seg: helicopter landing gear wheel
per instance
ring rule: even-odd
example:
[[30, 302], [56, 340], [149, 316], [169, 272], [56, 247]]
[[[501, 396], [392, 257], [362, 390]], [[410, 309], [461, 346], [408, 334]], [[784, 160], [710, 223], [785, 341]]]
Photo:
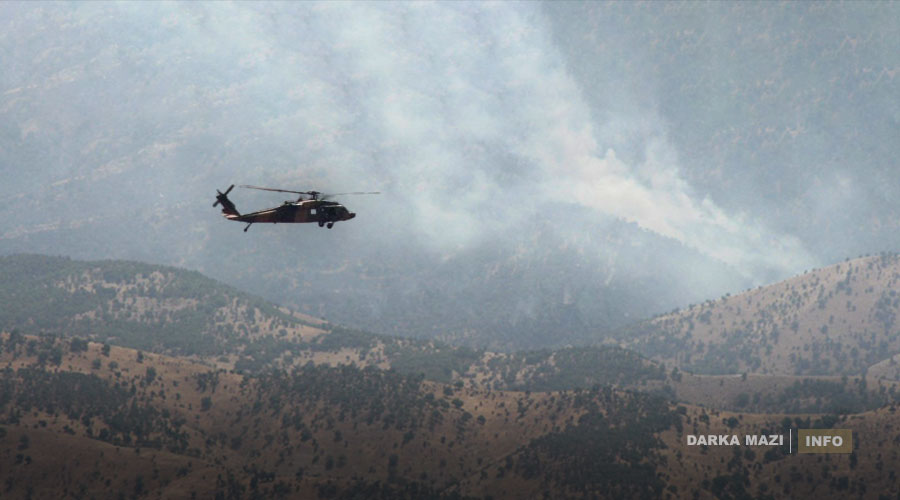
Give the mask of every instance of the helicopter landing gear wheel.
[[318, 225], [319, 227], [323, 227], [325, 223], [323, 222], [325, 221], [318, 221]]
[[330, 229], [333, 227], [334, 223], [335, 222], [330, 222], [327, 224], [327, 228]]

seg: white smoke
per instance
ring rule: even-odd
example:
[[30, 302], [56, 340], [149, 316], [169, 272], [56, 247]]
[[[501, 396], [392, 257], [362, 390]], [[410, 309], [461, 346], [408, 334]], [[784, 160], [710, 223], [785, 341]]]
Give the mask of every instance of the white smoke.
[[[573, 202], [633, 222], [735, 266], [746, 274], [796, 272], [813, 261], [797, 239], [774, 233], [739, 214], [726, 213], [708, 199], [696, 195], [679, 174], [678, 154], [664, 136], [667, 124], [639, 128], [644, 155], [638, 164], [620, 160], [609, 146], [628, 124], [660, 122], [650, 111], [593, 116], [584, 96], [591, 88], [573, 78], [551, 36], [539, 4], [528, 3], [331, 2], [272, 4], [243, 3], [183, 4], [69, 4], [67, 15], [107, 34], [102, 57], [81, 69], [125, 80], [106, 83], [116, 88], [149, 89], [142, 97], [156, 97], [133, 121], [138, 124], [154, 115], [159, 123], [180, 123], [169, 142], [176, 145], [182, 132], [201, 132], [222, 142], [221, 164], [231, 166], [249, 184], [261, 184], [256, 177], [281, 186], [311, 187], [325, 191], [382, 190], [397, 204], [379, 211], [383, 224], [408, 226], [434, 247], [459, 247], [524, 220], [546, 204]], [[143, 72], [156, 72], [153, 80], [130, 80], [129, 65]], [[381, 202], [353, 199], [354, 208]], [[109, 101], [109, 113], [122, 104]], [[231, 151], [252, 151], [231, 157]]]
[[[627, 164], [603, 144], [617, 131], [595, 121], [581, 93], [588, 92], [571, 77], [544, 24], [539, 6], [525, 3], [471, 4], [461, 3], [363, 4], [329, 4], [310, 9], [308, 25], [318, 27], [321, 45], [331, 46], [317, 61], [316, 54], [302, 51], [309, 67], [297, 66], [300, 93], [309, 97], [298, 105], [298, 120], [318, 125], [317, 137], [331, 137], [329, 155], [348, 160], [354, 156], [338, 152], [352, 150], [356, 156], [352, 176], [387, 183], [413, 205], [417, 230], [439, 245], [459, 245], [529, 212], [538, 198], [542, 203], [573, 202], [631, 221], [697, 249], [752, 275], [765, 271], [794, 272], [813, 260], [795, 237], [775, 234], [738, 214], [727, 214], [708, 199], [697, 197], [679, 174], [678, 157], [659, 126], [642, 138], [645, 151], [641, 164]], [[478, 215], [502, 207], [522, 207], [523, 202], [529, 206], [521, 210], [506, 208], [502, 217], [484, 219]], [[651, 116], [621, 116], [611, 121], [623, 123], [657, 119]], [[515, 160], [499, 166], [490, 151], [500, 151]], [[382, 160], [373, 172], [367, 157], [375, 151]]]

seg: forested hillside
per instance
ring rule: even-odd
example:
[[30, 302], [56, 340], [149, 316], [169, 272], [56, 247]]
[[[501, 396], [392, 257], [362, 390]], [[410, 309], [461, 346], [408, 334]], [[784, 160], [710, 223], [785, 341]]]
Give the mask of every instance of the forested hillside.
[[597, 384], [634, 384], [664, 378], [661, 369], [636, 354], [612, 346], [513, 353], [495, 353], [433, 341], [398, 338], [344, 328], [271, 304], [193, 272], [175, 268], [124, 261], [85, 262], [55, 257], [20, 255], [0, 258], [0, 298], [6, 306], [0, 311], [0, 330], [70, 337], [161, 353], [197, 356], [219, 366], [254, 373], [274, 367], [288, 369], [310, 362], [333, 365], [351, 363], [396, 369], [400, 372], [448, 383], [463, 380], [488, 388], [532, 390], [587, 388]]
[[82, 262], [65, 258], [30, 255], [0, 256], [0, 300], [5, 305], [0, 311], [0, 327], [8, 331], [15, 328], [30, 332], [86, 337], [119, 345], [189, 355], [193, 354], [210, 355], [232, 352], [256, 341], [275, 339], [300, 340], [314, 337], [322, 332], [322, 321], [294, 313], [190, 271], [127, 261]]
[[[653, 479], [654, 455], [663, 443], [646, 437], [678, 421], [662, 399], [608, 389], [550, 393], [521, 393], [465, 388], [462, 384], [445, 385], [370, 367], [307, 365], [290, 370], [274, 370], [258, 375], [243, 375], [178, 358], [82, 341], [4, 335], [2, 339], [0, 383], [0, 429], [10, 446], [0, 451], [5, 491], [15, 496], [50, 496], [63, 492], [90, 497], [107, 493], [141, 496], [152, 491], [165, 495], [207, 497], [221, 494], [231, 498], [352, 497], [359, 494], [381, 498], [502, 495], [496, 485], [505, 474], [523, 470], [527, 480], [506, 494], [536, 494], [541, 484], [559, 482], [574, 491], [594, 491], [599, 488], [633, 491], [628, 477], [646, 477], [648, 491], [660, 491], [662, 484]], [[592, 436], [607, 459], [623, 459], [620, 476], [609, 476], [584, 458], [578, 476], [561, 479], [544, 474], [553, 468], [534, 468], [543, 460], [555, 460], [558, 446], [582, 435]], [[70, 473], [47, 480], [38, 479], [61, 465], [50, 448], [55, 440], [78, 457], [62, 468]], [[609, 430], [615, 422], [628, 422], [628, 432]], [[634, 459], [633, 451], [641, 449], [643, 458]]]
[[900, 366], [891, 358], [900, 351], [900, 324], [896, 321], [900, 306], [900, 256], [892, 253], [855, 259], [811, 271], [782, 282], [713, 300], [633, 326], [618, 333], [622, 344], [654, 359], [698, 373], [748, 373], [794, 375], [859, 375], [880, 362], [879, 375], [900, 380]]
[[[0, 479], [4, 494], [17, 498], [123, 496], [127, 497], [322, 498], [623, 498], [737, 498], [748, 495], [794, 498], [813, 494], [826, 499], [877, 492], [900, 493], [895, 475], [882, 473], [898, 454], [884, 430], [900, 424], [893, 405], [857, 415], [761, 415], [670, 404], [664, 398], [603, 387], [575, 391], [522, 392], [475, 389], [459, 384], [441, 384], [372, 367], [308, 365], [298, 368], [243, 375], [186, 359], [82, 341], [2, 335], [0, 339]], [[769, 434], [790, 428], [851, 428], [860, 445], [850, 456], [789, 455], [782, 446], [685, 447], [685, 434]], [[808, 479], [822, 476], [823, 484]]]

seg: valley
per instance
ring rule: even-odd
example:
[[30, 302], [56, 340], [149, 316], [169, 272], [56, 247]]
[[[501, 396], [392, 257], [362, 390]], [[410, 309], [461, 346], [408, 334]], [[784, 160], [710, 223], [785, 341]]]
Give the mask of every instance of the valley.
[[[896, 457], [898, 382], [887, 372], [812, 375], [739, 372], [745, 365], [734, 363], [732, 374], [693, 374], [679, 355], [647, 357], [612, 343], [559, 349], [502, 353], [350, 330], [275, 306], [189, 271], [127, 262], [84, 262], [38, 256], [1, 258], [4, 333], [0, 336], [0, 432], [4, 433], [0, 487], [10, 496], [96, 498], [108, 495], [249, 498], [478, 498], [623, 496], [637, 498], [714, 498], [865, 495], [867, 491], [900, 491], [894, 476], [880, 473]], [[850, 456], [793, 455], [782, 446], [687, 446], [687, 434], [768, 434], [825, 427], [852, 428], [856, 447]], [[657, 325], [686, 325], [699, 313], [715, 318], [738, 303], [780, 307], [762, 298], [782, 297], [783, 283], [694, 308], [649, 321], [645, 336], [657, 335]], [[878, 281], [894, 263], [880, 256], [842, 264], [844, 270], [870, 269], [851, 285], [879, 297]], [[820, 308], [798, 309], [792, 320], [812, 325]], [[812, 282], [836, 274], [837, 267], [809, 272]], [[711, 326], [703, 338], [714, 343]], [[846, 343], [859, 336], [838, 336]]]

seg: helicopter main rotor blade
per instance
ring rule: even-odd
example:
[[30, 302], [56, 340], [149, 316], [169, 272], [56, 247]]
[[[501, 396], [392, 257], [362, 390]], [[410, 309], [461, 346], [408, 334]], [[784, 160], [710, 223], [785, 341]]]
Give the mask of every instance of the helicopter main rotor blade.
[[353, 195], [371, 195], [380, 194], [380, 192], [348, 192], [344, 193], [334, 193], [322, 194], [319, 198], [324, 201], [324, 200], [328, 200], [336, 196]]
[[309, 194], [312, 192], [305, 192], [290, 190], [271, 188], [261, 187], [249, 185], [242, 185], [239, 187], [246, 188], [277, 192], [282, 192], [298, 194]]

